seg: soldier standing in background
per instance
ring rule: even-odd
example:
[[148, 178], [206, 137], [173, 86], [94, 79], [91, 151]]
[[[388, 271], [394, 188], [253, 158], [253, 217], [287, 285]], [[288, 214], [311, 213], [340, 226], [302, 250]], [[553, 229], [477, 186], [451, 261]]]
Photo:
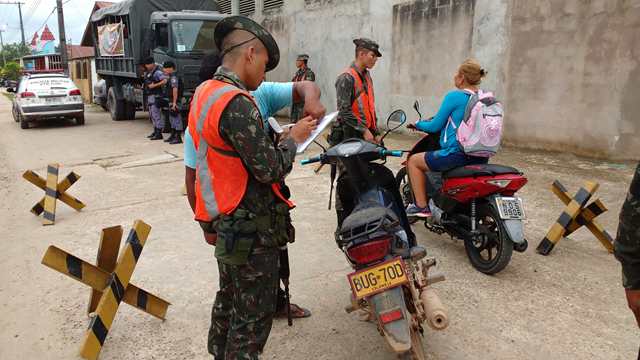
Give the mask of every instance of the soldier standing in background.
[[[297, 71], [292, 80], [292, 82], [307, 81], [315, 81], [315, 74], [308, 66], [309, 55], [304, 54], [299, 54], [296, 60]], [[291, 110], [291, 122], [294, 123], [298, 121], [302, 117], [303, 113], [304, 105], [304, 101], [292, 103]]]
[[160, 66], [155, 64], [153, 57], [148, 57], [143, 62], [145, 69], [144, 83], [147, 90], [147, 94], [149, 113], [154, 129], [154, 131], [147, 137], [152, 140], [162, 140], [162, 129], [164, 125], [161, 113], [161, 108], [162, 86], [167, 82]]
[[170, 144], [178, 144], [182, 143], [181, 136], [183, 129], [183, 124], [179, 109], [180, 109], [181, 85], [180, 80], [175, 72], [175, 64], [171, 61], [166, 61], [163, 65], [163, 71], [167, 81], [164, 87], [164, 96], [167, 100], [168, 104], [166, 111], [167, 116], [168, 116], [171, 128], [171, 136], [164, 141]]
[[[350, 138], [357, 138], [377, 143], [381, 140], [378, 132], [373, 83], [368, 70], [374, 67], [378, 59], [382, 55], [376, 42], [365, 38], [359, 38], [352, 41], [355, 45], [355, 59], [348, 68], [339, 75], [335, 83], [336, 91], [338, 115], [336, 123], [332, 126], [331, 133], [328, 139], [332, 146]], [[344, 208], [343, 200], [340, 195], [340, 191], [335, 191], [335, 208], [339, 227], [349, 211]], [[338, 178], [338, 187], [340, 187], [344, 171], [337, 166]], [[331, 171], [333, 179], [336, 174], [336, 166], [334, 164]]]
[[625, 289], [628, 305], [635, 316], [638, 325], [640, 328], [640, 162], [636, 169], [635, 174], [630, 186], [628, 194], [621, 211], [619, 219], [619, 225], [616, 239], [614, 245], [614, 252], [615, 256], [620, 262], [622, 266], [622, 271], [623, 285]]

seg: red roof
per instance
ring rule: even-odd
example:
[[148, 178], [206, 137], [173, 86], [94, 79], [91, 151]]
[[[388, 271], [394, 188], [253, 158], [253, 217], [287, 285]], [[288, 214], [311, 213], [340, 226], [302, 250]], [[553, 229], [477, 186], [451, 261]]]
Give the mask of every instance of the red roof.
[[96, 1], [94, 6], [98, 9], [99, 9], [103, 8], [108, 7], [114, 4], [113, 2], [101, 1]]
[[68, 57], [70, 60], [83, 58], [87, 58], [94, 57], [94, 48], [92, 47], [76, 45], [67, 45], [67, 51]]
[[37, 30], [34, 34], [34, 35], [31, 42], [31, 46], [35, 46], [37, 45], [37, 41], [39, 37], [38, 34]]
[[47, 25], [45, 25], [45, 27], [41, 35], [41, 38], [39, 38], [43, 41], [54, 41], [55, 39], [55, 38], [49, 29]]

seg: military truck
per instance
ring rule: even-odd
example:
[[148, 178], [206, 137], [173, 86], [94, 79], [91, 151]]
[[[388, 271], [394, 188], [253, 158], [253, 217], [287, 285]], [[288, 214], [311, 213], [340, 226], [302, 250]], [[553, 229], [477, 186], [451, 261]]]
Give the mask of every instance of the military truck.
[[175, 63], [178, 76], [182, 78], [182, 113], [186, 114], [193, 93], [199, 81], [198, 76], [201, 60], [204, 55], [215, 47], [214, 38], [214, 30], [216, 23], [227, 15], [219, 13], [218, 2], [211, 0], [126, 0], [96, 11], [91, 17], [94, 40], [96, 72], [102, 80], [100, 89], [96, 89], [96, 102], [109, 111], [113, 120], [134, 119], [137, 110], [146, 110], [147, 104], [143, 83], [144, 67], [140, 64], [147, 56], [152, 56], [157, 65], [169, 60]]

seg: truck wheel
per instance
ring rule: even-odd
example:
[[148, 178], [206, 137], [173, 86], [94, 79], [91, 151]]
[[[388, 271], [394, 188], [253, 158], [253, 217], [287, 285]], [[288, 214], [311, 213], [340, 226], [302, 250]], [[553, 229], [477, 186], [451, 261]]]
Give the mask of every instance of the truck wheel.
[[136, 103], [126, 102], [125, 109], [125, 113], [126, 119], [130, 120], [134, 120], [135, 119], [136, 109]]
[[113, 87], [110, 87], [108, 91], [107, 102], [107, 106], [110, 112], [112, 120], [118, 121], [125, 119], [125, 100], [118, 100], [115, 93]]

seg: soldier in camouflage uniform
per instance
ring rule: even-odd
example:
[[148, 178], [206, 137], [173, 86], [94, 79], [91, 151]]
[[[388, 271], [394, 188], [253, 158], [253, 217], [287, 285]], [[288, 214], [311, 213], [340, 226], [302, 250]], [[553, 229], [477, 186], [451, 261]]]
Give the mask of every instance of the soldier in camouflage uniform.
[[616, 257], [622, 265], [623, 285], [625, 289], [629, 307], [634, 314], [639, 327], [640, 327], [640, 164], [638, 164], [625, 201], [620, 214], [618, 231], [614, 246], [614, 253]]
[[[276, 305], [276, 294], [278, 287], [278, 247], [288, 242], [286, 219], [289, 208], [272, 190], [272, 184], [281, 182], [291, 170], [296, 151], [296, 142], [303, 142], [315, 128], [317, 122], [308, 118], [303, 119], [290, 129], [289, 137], [275, 146], [263, 127], [263, 121], [255, 104], [249, 96], [237, 95], [222, 109], [217, 130], [221, 139], [235, 150], [248, 174], [248, 183], [242, 199], [236, 209], [231, 214], [221, 214], [209, 223], [200, 223], [205, 232], [217, 232], [217, 240], [215, 253], [218, 263], [220, 287], [212, 310], [212, 323], [209, 331], [208, 348], [215, 359], [258, 359], [266, 343], [271, 327]], [[264, 78], [264, 73], [276, 67], [279, 60], [279, 50], [275, 41], [265, 29], [246, 17], [232, 16], [220, 21], [215, 28], [214, 39], [223, 57], [223, 63], [214, 76], [214, 80], [222, 81], [245, 91], [255, 90]], [[190, 118], [190, 129], [196, 129]], [[197, 107], [201, 104], [194, 100]]]
[[[332, 146], [350, 138], [358, 138], [373, 142], [379, 142], [380, 138], [376, 125], [377, 117], [374, 103], [370, 107], [372, 119], [372, 124], [367, 125], [363, 118], [365, 114], [355, 115], [353, 109], [354, 105], [363, 92], [356, 93], [355, 86], [356, 80], [353, 75], [352, 69], [357, 73], [363, 86], [364, 94], [371, 90], [372, 94], [374, 89], [368, 89], [368, 84], [373, 85], [368, 71], [375, 66], [378, 58], [382, 56], [377, 43], [369, 39], [361, 38], [353, 40], [355, 51], [355, 59], [347, 70], [338, 76], [335, 84], [337, 101], [338, 117], [337, 121], [333, 126], [328, 140]], [[338, 167], [338, 189], [335, 196], [335, 206], [339, 227], [347, 214], [340, 196], [340, 189], [343, 171]], [[334, 167], [332, 174], [336, 171]]]
[[[308, 66], [309, 55], [304, 54], [299, 54], [296, 61], [296, 66], [298, 69], [291, 82], [297, 82], [306, 80], [315, 82], [315, 74]], [[304, 101], [292, 103], [291, 110], [291, 122], [294, 123], [298, 121], [302, 117], [303, 113], [304, 105]]]

